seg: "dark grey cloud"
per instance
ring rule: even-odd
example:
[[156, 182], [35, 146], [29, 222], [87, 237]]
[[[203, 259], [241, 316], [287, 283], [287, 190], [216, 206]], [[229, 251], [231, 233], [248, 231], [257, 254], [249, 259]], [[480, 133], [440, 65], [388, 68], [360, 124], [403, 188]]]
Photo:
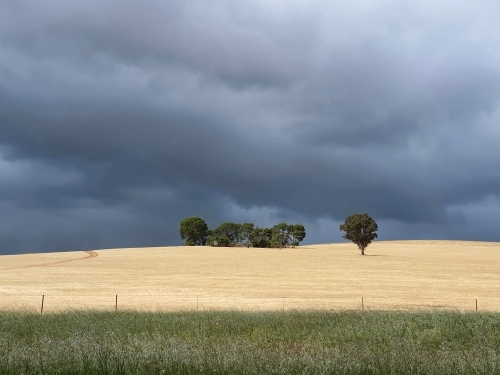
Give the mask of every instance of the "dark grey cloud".
[[8, 1], [0, 2], [0, 204], [2, 253], [179, 244], [178, 224], [185, 216], [200, 215], [213, 227], [224, 221], [252, 221], [263, 227], [282, 220], [306, 223], [308, 243], [341, 241], [338, 223], [350, 213], [367, 211], [381, 223], [380, 238], [443, 238], [500, 240], [493, 222], [498, 221], [500, 174], [498, 143], [500, 139], [500, 41], [495, 14], [499, 7], [494, 1], [449, 5], [446, 1], [403, 5], [396, 1], [339, 3], [323, 2], [246, 2], [122, 1], [118, 2]]
[[[11, 3], [3, 9], [3, 21], [8, 24], [1, 40], [6, 47], [26, 51], [38, 59], [57, 59], [77, 66], [81, 69], [98, 68], [104, 65], [124, 64], [138, 66], [146, 69], [179, 67], [204, 74], [209, 78], [217, 79], [234, 86], [284, 84], [297, 74], [298, 64], [286, 50], [255, 29], [238, 27], [222, 14], [203, 14], [211, 8], [196, 2], [190, 5], [182, 1], [162, 2], [151, 1], [143, 5], [132, 2], [113, 1], [105, 4], [95, 1], [80, 5], [56, 1], [42, 6], [31, 2]], [[42, 12], [36, 12], [34, 8], [43, 8]], [[13, 24], [12, 19], [18, 20]]]

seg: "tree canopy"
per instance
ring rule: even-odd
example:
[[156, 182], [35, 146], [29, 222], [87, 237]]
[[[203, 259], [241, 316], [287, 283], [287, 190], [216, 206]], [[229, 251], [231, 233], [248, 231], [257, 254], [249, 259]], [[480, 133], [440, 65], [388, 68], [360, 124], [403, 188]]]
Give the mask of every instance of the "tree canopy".
[[220, 246], [225, 247], [240, 246], [266, 248], [282, 248], [299, 246], [300, 242], [306, 237], [305, 227], [301, 224], [294, 224], [280, 223], [270, 228], [263, 228], [255, 227], [253, 223], [246, 223], [242, 224], [227, 222], [220, 224], [217, 228], [209, 230], [202, 218], [194, 217], [185, 219], [181, 223], [181, 238], [186, 240], [184, 245], [206, 244], [212, 246]]
[[185, 240], [183, 244], [189, 246], [200, 245], [205, 245], [207, 237], [208, 227], [206, 223], [202, 218], [198, 217], [189, 217], [180, 222], [180, 233], [181, 239]]
[[224, 222], [218, 227], [214, 229], [209, 231], [208, 244], [212, 246], [224, 246], [222, 247], [234, 246], [234, 244], [238, 243], [240, 233], [240, 229], [241, 225], [239, 224], [228, 222]]
[[255, 227], [249, 237], [249, 242], [251, 243], [252, 247], [261, 248], [267, 248], [271, 247], [272, 230], [269, 228], [263, 228]]
[[271, 241], [272, 247], [276, 247], [283, 248], [291, 246], [292, 247], [298, 246], [301, 241], [305, 238], [306, 234], [304, 226], [301, 224], [294, 224], [280, 223], [272, 227], [272, 237]]
[[377, 236], [376, 231], [378, 231], [378, 227], [374, 219], [365, 213], [361, 214], [354, 214], [347, 217], [344, 223], [340, 225], [340, 230], [347, 232], [342, 237], [355, 243], [361, 251], [362, 256], [366, 248]]
[[294, 225], [290, 225], [291, 241], [292, 246], [298, 246], [301, 241], [303, 241], [306, 236], [306, 234], [305, 227], [301, 224], [296, 224]]

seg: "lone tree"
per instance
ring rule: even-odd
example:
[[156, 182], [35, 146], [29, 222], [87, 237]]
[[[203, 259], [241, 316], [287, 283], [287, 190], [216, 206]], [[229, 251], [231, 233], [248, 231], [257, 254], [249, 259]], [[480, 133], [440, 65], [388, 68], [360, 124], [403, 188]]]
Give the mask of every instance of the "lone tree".
[[184, 240], [184, 245], [188, 246], [203, 245], [206, 243], [208, 227], [206, 223], [202, 218], [198, 217], [189, 217], [180, 222], [180, 236]]
[[374, 219], [364, 212], [363, 214], [354, 214], [349, 216], [345, 219], [345, 223], [340, 225], [340, 230], [347, 232], [342, 237], [355, 243], [361, 251], [361, 255], [364, 255], [365, 248], [377, 237], [376, 231], [378, 231], [378, 227]]

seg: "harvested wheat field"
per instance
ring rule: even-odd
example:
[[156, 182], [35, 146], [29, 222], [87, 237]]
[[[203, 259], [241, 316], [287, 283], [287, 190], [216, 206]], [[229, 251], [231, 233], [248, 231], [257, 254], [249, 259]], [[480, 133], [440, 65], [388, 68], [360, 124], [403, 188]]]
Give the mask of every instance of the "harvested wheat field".
[[414, 309], [425, 308], [467, 310], [475, 310], [477, 305], [479, 311], [500, 311], [500, 243], [453, 241], [381, 241], [370, 244], [364, 257], [353, 243], [313, 245], [285, 249], [182, 247], [120, 249], [57, 253], [0, 256], [0, 309], [19, 309], [40, 310], [44, 294], [44, 312], [72, 309], [108, 309], [169, 310], [243, 309], [248, 310], [315, 309]]

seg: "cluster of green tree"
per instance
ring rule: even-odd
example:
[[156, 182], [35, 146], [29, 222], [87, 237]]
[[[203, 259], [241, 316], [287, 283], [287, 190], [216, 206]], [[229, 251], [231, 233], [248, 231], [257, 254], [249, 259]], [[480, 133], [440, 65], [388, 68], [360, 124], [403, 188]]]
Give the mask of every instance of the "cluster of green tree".
[[[306, 234], [304, 226], [300, 224], [293, 224], [281, 223], [276, 225], [271, 228], [262, 228], [256, 227], [251, 223], [239, 224], [227, 222], [223, 223], [217, 228], [210, 230], [204, 220], [199, 217], [189, 217], [180, 222], [180, 233], [181, 237], [184, 241], [184, 245], [204, 245], [230, 247], [231, 246], [240, 246], [266, 248], [272, 247], [276, 248], [293, 247], [298, 246], [301, 241], [305, 238]], [[346, 232], [342, 237], [357, 244], [363, 256], [366, 248], [377, 236], [378, 226], [374, 219], [365, 213], [349, 215], [343, 224], [340, 225], [340, 230]]]
[[226, 247], [238, 246], [243, 247], [274, 248], [282, 248], [298, 246], [301, 241], [305, 238], [306, 234], [304, 226], [300, 224], [293, 224], [281, 223], [276, 225], [271, 228], [262, 228], [256, 227], [251, 223], [240, 224], [228, 222], [224, 222], [217, 228], [209, 230], [207, 225], [204, 220], [199, 217], [189, 217], [180, 222], [180, 233], [181, 237], [184, 241], [184, 245], [204, 245]]

